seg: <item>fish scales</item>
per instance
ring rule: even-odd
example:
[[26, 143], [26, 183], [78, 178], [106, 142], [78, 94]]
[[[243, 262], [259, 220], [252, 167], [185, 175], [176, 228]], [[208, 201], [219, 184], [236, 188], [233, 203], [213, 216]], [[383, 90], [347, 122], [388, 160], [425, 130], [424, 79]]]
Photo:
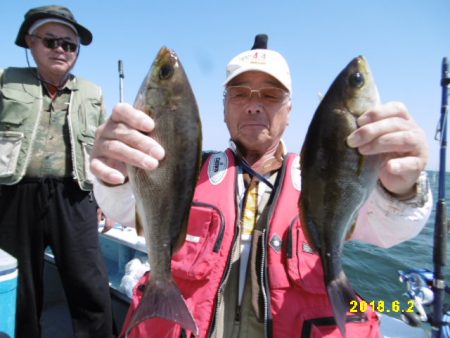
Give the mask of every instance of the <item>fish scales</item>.
[[302, 189], [299, 201], [300, 217], [310, 243], [319, 252], [324, 270], [324, 280], [337, 324], [344, 337], [346, 314], [350, 306], [350, 301], [357, 298], [342, 268], [342, 253], [344, 242], [351, 232], [359, 210], [375, 187], [381, 162], [380, 155], [362, 156], [357, 149], [350, 148], [346, 142], [347, 137], [357, 128], [357, 118], [379, 102], [379, 94], [365, 57], [359, 56], [351, 61], [341, 72], [332, 84], [316, 110], [307, 132], [300, 156]]
[[171, 257], [182, 244], [185, 238], [189, 213], [200, 168], [202, 135], [200, 118], [196, 101], [188, 80], [177, 55], [170, 49], [163, 47], [159, 52], [147, 76], [144, 80], [135, 101], [135, 107], [147, 113], [155, 122], [155, 128], [150, 134], [165, 150], [166, 155], [155, 170], [145, 170], [128, 165], [128, 172], [136, 201], [137, 215], [143, 229], [148, 251], [151, 274], [140, 304], [135, 313], [127, 332], [144, 320], [155, 317], [163, 318], [177, 323], [187, 330], [198, 336], [198, 328], [171, 274]]

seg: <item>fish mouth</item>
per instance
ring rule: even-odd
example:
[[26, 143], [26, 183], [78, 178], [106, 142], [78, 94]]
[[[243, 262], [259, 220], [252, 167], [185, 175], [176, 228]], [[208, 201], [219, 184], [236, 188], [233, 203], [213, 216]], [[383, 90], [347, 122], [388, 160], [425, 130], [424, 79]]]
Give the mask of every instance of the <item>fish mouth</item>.
[[159, 67], [161, 67], [165, 64], [170, 65], [174, 67], [179, 64], [178, 63], [178, 57], [176, 53], [172, 50], [169, 48], [165, 47], [161, 47], [161, 48], [158, 53], [159, 65]]

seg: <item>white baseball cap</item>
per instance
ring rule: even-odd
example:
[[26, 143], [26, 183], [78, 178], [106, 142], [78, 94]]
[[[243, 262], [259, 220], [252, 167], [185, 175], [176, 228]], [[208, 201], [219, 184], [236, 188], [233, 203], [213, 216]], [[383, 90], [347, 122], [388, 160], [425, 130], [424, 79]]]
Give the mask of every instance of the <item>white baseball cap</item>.
[[[241, 74], [248, 71], [260, 71], [270, 75], [276, 79], [292, 94], [292, 84], [289, 67], [284, 57], [279, 53], [275, 51], [267, 49], [267, 35], [257, 35], [255, 38], [255, 43], [252, 49], [241, 53], [234, 57], [228, 64], [226, 68], [226, 78], [224, 85], [230, 82], [232, 79]], [[259, 48], [255, 48], [256, 45]]]

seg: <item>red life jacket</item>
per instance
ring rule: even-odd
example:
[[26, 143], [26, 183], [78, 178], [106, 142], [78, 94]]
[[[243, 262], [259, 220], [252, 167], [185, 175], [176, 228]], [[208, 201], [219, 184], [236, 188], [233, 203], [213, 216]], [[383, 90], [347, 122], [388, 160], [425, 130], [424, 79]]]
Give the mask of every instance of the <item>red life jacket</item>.
[[[275, 187], [274, 200], [268, 214], [268, 226], [263, 232], [264, 250], [265, 292], [269, 300], [266, 305], [267, 311], [265, 317], [267, 330], [266, 337], [282, 338], [291, 337], [342, 337], [334, 321], [334, 316], [326, 291], [321, 261], [317, 253], [313, 252], [306, 239], [299, 220], [297, 203], [300, 192], [300, 174], [298, 168], [298, 156], [289, 153], [285, 159]], [[178, 252], [172, 257], [172, 270], [174, 278], [198, 326], [201, 338], [208, 337], [214, 328], [212, 327], [222, 280], [229, 267], [228, 262], [237, 232], [237, 203], [236, 199], [237, 187], [237, 168], [232, 150], [210, 155], [202, 167], [195, 193], [188, 226], [186, 241]], [[177, 324], [158, 318], [153, 318], [143, 322], [133, 329], [128, 337], [134, 338], [141, 337], [191, 337], [191, 332], [185, 332]], [[363, 316], [349, 313], [346, 326], [347, 337], [380, 337], [378, 316], [369, 308]], [[145, 274], [136, 287], [123, 329], [125, 333], [133, 314], [139, 303], [149, 276]]]

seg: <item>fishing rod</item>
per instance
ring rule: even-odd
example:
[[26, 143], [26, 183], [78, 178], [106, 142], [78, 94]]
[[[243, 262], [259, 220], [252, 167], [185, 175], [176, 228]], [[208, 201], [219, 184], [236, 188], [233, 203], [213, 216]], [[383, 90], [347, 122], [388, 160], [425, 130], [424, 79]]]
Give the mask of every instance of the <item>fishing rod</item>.
[[123, 64], [122, 60], [118, 60], [118, 64], [119, 80], [119, 100], [120, 102], [124, 102], [123, 95], [123, 85], [124, 73]]
[[[402, 319], [409, 324], [413, 326], [420, 326], [422, 322], [429, 322], [431, 325], [432, 338], [450, 338], [450, 310], [445, 308], [444, 302], [446, 293], [450, 294], [450, 286], [446, 285], [444, 268], [447, 264], [447, 247], [448, 225], [445, 187], [446, 183], [446, 161], [447, 139], [448, 95], [448, 89], [450, 86], [450, 77], [447, 58], [443, 58], [441, 79], [442, 95], [440, 119], [435, 138], [440, 142], [439, 176], [438, 185], [438, 198], [436, 204], [436, 212], [434, 232], [433, 255], [434, 272], [427, 269], [410, 269], [406, 271], [399, 271], [400, 281], [406, 284], [407, 290], [406, 294], [414, 303], [415, 313], [402, 313]], [[431, 314], [427, 314], [425, 307], [432, 307]]]
[[441, 338], [443, 325], [442, 321], [445, 292], [445, 277], [444, 268], [447, 263], [447, 232], [448, 234], [447, 207], [445, 197], [446, 159], [447, 137], [448, 96], [448, 89], [450, 85], [450, 79], [449, 75], [448, 62], [447, 58], [443, 58], [442, 65], [442, 76], [441, 80], [442, 94], [440, 128], [440, 156], [439, 183], [438, 200], [436, 206], [436, 217], [434, 233], [434, 248], [433, 252], [434, 274], [433, 287], [434, 297], [432, 318], [431, 322], [432, 328], [432, 338]]

